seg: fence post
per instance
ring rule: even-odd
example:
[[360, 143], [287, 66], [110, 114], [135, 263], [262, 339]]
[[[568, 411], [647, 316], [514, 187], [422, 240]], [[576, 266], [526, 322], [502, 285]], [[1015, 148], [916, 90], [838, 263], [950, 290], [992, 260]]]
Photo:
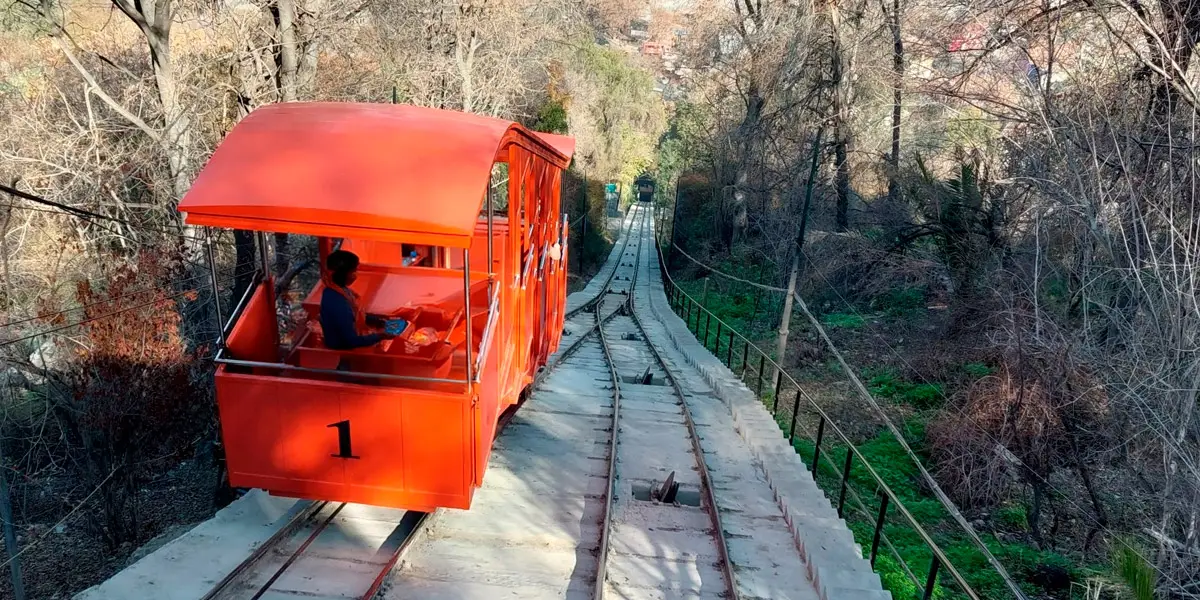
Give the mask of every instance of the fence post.
[[874, 533], [873, 538], [870, 555], [870, 563], [873, 569], [877, 553], [879, 544], [885, 520], [889, 499], [887, 495], [881, 492], [881, 502]]
[[704, 332], [703, 345], [706, 349], [708, 348], [707, 344], [709, 337], [709, 330], [711, 323], [712, 313], [707, 311], [705, 313], [705, 325]]
[[782, 386], [783, 378], [782, 369], [776, 369], [775, 385], [774, 386], [773, 395], [774, 405], [773, 403], [772, 413], [774, 417], [778, 418], [778, 409], [780, 405], [780, 391]]
[[930, 570], [927, 579], [923, 596], [923, 600], [929, 600], [932, 596], [935, 587], [938, 570], [940, 562], [936, 554], [933, 555]]
[[714, 356], [715, 354], [719, 360], [720, 358], [720, 343], [721, 339], [722, 327], [723, 323], [718, 319], [718, 325], [716, 330], [714, 350]]
[[813, 462], [811, 468], [814, 481], [815, 482], [817, 478], [817, 467], [819, 463], [821, 444], [823, 437], [825, 422], [823, 414], [820, 418], [817, 435], [815, 442]]
[[854, 455], [849, 446], [847, 446], [846, 455], [840, 488], [838, 504], [838, 514], [839, 518], [844, 518], [844, 507], [850, 470], [852, 465], [852, 460]]
[[756, 395], [761, 402], [762, 396], [763, 373], [765, 366], [765, 353], [760, 353], [760, 362], [758, 368]]
[[795, 432], [801, 396], [801, 390], [797, 387], [793, 405], [793, 413], [790, 426], [789, 435], [789, 442], [794, 444], [795, 440]]
[[742, 358], [741, 364], [742, 366], [740, 377], [743, 381], [746, 374], [747, 368], [749, 342], [748, 339], [744, 342]]
[[678, 217], [680, 192], [677, 184], [676, 189], [676, 194], [671, 221], [670, 244], [670, 248], [668, 248], [667, 267], [669, 269], [673, 267], [675, 253], [676, 239], [676, 225]]
[[734, 338], [734, 330], [731, 328], [729, 332], [729, 339], [727, 347], [726, 363], [731, 370], [733, 366], [732, 361], [732, 354]]
[[[3, 521], [3, 530], [5, 545], [7, 549], [13, 589], [13, 599], [18, 600], [25, 600], [25, 594], [23, 586], [20, 557], [20, 552], [17, 546], [11, 507], [7, 484], [7, 475], [0, 469], [0, 517]], [[2, 464], [3, 455], [0, 451], [0, 464]]]

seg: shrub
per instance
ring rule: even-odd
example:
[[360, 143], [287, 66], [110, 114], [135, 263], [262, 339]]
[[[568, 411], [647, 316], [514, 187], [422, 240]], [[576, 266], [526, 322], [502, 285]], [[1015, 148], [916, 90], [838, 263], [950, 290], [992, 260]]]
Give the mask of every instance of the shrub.
[[995, 513], [995, 517], [1000, 523], [1009, 528], [1024, 530], [1028, 528], [1028, 518], [1026, 510], [1024, 506], [1017, 504], [1011, 504], [1000, 507]]
[[96, 489], [101, 510], [99, 519], [89, 525], [113, 548], [139, 539], [138, 490], [152, 463], [186, 450], [199, 431], [209, 424], [211, 405], [193, 382], [194, 358], [181, 334], [180, 299], [195, 298], [195, 291], [174, 289], [169, 282], [181, 281], [182, 265], [173, 252], [143, 252], [133, 264], [122, 263], [105, 274], [108, 284], [102, 289], [84, 281], [78, 284], [74, 300], [83, 309], [73, 354], [60, 371], [49, 373], [48, 399], [62, 431], [71, 466], [85, 490]]
[[871, 304], [874, 309], [882, 311], [894, 316], [900, 316], [907, 312], [925, 308], [925, 289], [917, 287], [910, 287], [906, 288], [893, 288], [873, 299]]

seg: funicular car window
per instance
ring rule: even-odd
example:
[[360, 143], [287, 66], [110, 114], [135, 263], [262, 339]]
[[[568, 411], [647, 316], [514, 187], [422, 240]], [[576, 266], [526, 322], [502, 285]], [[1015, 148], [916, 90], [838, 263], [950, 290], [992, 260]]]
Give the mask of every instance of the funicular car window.
[[[490, 201], [490, 205], [494, 215], [501, 216], [507, 215], [509, 201], [508, 194], [509, 171], [508, 164], [503, 162], [495, 162], [492, 167], [490, 179], [488, 196]], [[486, 208], [480, 211], [482, 215], [487, 215]]]

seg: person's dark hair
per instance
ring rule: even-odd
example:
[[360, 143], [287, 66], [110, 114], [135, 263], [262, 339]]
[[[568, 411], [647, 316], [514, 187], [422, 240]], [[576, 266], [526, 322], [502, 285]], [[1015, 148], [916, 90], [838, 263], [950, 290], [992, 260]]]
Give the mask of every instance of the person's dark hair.
[[359, 257], [350, 251], [338, 250], [329, 254], [326, 260], [326, 267], [330, 272], [332, 281], [339, 285], [343, 286], [347, 285], [346, 279], [349, 274], [357, 268], [359, 264]]

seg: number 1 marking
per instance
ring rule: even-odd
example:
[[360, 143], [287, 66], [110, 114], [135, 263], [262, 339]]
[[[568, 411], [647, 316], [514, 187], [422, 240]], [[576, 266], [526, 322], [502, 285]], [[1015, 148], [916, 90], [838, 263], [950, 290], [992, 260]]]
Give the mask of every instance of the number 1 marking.
[[328, 425], [327, 427], [338, 429], [339, 453], [330, 455], [333, 457], [347, 459], [358, 459], [358, 456], [353, 455], [351, 448], [350, 425], [349, 419]]

